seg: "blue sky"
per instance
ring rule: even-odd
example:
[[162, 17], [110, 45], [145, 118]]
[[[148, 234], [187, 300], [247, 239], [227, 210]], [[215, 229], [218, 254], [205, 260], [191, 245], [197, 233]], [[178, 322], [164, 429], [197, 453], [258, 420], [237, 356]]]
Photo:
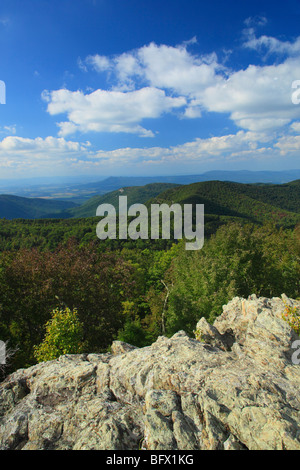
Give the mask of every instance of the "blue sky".
[[0, 79], [6, 84], [6, 104], [0, 104], [0, 178], [71, 175], [132, 175], [197, 174], [210, 170], [275, 170], [300, 168], [300, 85], [300, 16], [300, 6], [297, 0], [240, 2], [236, 1], [155, 0], [0, 0]]

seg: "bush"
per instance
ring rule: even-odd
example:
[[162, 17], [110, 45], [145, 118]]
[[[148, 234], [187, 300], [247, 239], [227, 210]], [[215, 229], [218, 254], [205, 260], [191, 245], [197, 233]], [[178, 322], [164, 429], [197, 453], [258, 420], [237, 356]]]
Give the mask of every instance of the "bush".
[[[191, 252], [182, 250], [173, 262], [169, 274], [171, 278], [172, 290], [168, 300], [167, 323], [167, 334], [171, 335], [183, 328], [188, 334], [193, 335], [194, 326], [200, 318], [205, 317], [211, 324], [222, 312], [222, 306], [235, 296], [245, 297], [254, 293], [259, 296], [270, 297], [279, 296], [284, 292], [288, 297], [297, 298], [300, 292], [299, 277], [300, 232], [280, 229], [268, 224], [258, 227], [251, 224], [243, 225], [233, 223], [222, 227], [210, 239], [206, 240], [202, 250]], [[299, 317], [289, 316], [294, 322], [295, 327], [299, 326]]]
[[285, 309], [283, 314], [282, 317], [291, 327], [296, 333], [299, 337], [300, 335], [300, 314], [299, 309], [296, 308], [298, 307], [293, 307], [286, 305], [285, 304]]
[[51, 318], [51, 312], [59, 306], [63, 308], [67, 306], [72, 310], [77, 309], [78, 317], [84, 328], [84, 339], [86, 351], [97, 353], [105, 352], [117, 334], [118, 330], [123, 327], [122, 302], [132, 297], [135, 293], [134, 267], [129, 265], [118, 253], [100, 253], [96, 244], [92, 244], [80, 247], [75, 240], [70, 240], [65, 246], [61, 246], [53, 252], [47, 250], [43, 252], [33, 249], [22, 249], [16, 252], [8, 252], [0, 254], [0, 338], [4, 341], [9, 341], [11, 347], [18, 350], [13, 359], [10, 371], [30, 366], [36, 363], [36, 358], [33, 353], [33, 347], [40, 344], [43, 340], [45, 333], [45, 325]]
[[42, 343], [38, 346], [34, 346], [34, 355], [38, 362], [40, 362], [52, 360], [66, 354], [80, 354], [83, 350], [83, 344], [82, 340], [83, 336], [83, 324], [79, 321], [77, 311], [76, 309], [72, 310], [68, 308], [62, 309], [57, 308], [53, 310], [51, 320], [48, 321], [46, 325], [46, 334]]

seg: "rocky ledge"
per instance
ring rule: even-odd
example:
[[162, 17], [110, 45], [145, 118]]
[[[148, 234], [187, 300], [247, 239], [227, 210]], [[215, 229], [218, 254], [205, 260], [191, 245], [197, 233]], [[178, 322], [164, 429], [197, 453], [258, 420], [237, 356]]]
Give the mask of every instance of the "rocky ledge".
[[202, 317], [196, 329], [200, 341], [189, 337], [182, 330], [171, 338], [161, 337], [149, 347], [137, 348], [117, 341], [112, 344], [111, 353], [63, 356], [58, 359], [15, 372], [0, 384], [0, 449], [50, 450], [139, 450], [231, 450], [300, 449], [300, 366], [295, 359], [295, 343], [299, 338], [281, 316], [286, 304], [300, 307], [300, 302], [285, 297], [268, 299], [252, 295], [248, 299], [236, 298], [223, 307], [223, 312], [213, 325], [209, 325]]

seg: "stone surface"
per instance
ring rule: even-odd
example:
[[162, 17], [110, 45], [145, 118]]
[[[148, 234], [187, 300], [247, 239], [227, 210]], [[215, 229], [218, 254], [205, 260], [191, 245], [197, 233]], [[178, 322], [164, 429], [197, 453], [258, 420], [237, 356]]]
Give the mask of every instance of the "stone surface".
[[86, 450], [90, 449], [105, 450], [215, 450], [300, 449], [300, 365], [292, 363], [292, 343], [300, 339], [281, 317], [285, 303], [300, 307], [300, 303], [286, 297], [267, 299], [252, 295], [248, 299], [236, 298], [223, 307], [223, 312], [211, 326], [202, 318], [196, 328], [201, 334], [201, 342], [189, 337], [182, 330], [171, 338], [161, 337], [149, 347], [139, 348], [120, 342], [114, 342], [109, 354], [70, 355], [15, 372], [0, 384], [0, 450], [31, 450]]

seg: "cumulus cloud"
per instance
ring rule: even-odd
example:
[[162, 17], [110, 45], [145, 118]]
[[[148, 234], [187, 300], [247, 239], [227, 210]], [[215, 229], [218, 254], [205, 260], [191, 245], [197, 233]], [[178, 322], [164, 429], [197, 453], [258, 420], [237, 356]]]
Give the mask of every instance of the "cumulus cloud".
[[91, 55], [86, 58], [85, 62], [87, 65], [91, 65], [96, 71], [101, 72], [109, 70], [111, 66], [111, 61], [106, 56], [102, 56], [97, 54], [93, 56]]
[[144, 137], [154, 137], [153, 132], [142, 127], [139, 123], [146, 118], [159, 118], [163, 113], [172, 111], [185, 105], [186, 101], [184, 97], [167, 97], [164, 91], [153, 87], [145, 87], [138, 90], [127, 92], [103, 90], [99, 89], [89, 94], [85, 94], [80, 91], [73, 92], [66, 89], [62, 89], [43, 94], [45, 100], [48, 101], [48, 112], [52, 115], [63, 114], [67, 114], [68, 121], [59, 123], [60, 130], [59, 135], [65, 136], [76, 131], [87, 132], [93, 131], [98, 132], [123, 132], [137, 134]]
[[15, 136], [8, 136], [3, 139], [0, 143], [0, 152], [14, 152], [15, 150], [22, 151], [33, 151], [37, 153], [41, 151], [53, 152], [62, 151], [76, 152], [80, 150], [84, 150], [87, 146], [91, 145], [89, 143], [81, 144], [77, 142], [67, 141], [62, 138], [58, 138], [50, 136], [45, 138], [38, 137], [34, 139], [26, 138]]
[[64, 140], [66, 139], [49, 136], [44, 139], [40, 137], [33, 139], [16, 136], [7, 136], [0, 143], [0, 166], [1, 174], [5, 174], [5, 171], [12, 169], [14, 174], [20, 173], [21, 174], [28, 171], [47, 171], [59, 168], [69, 168], [73, 161], [76, 161], [84, 155], [88, 155], [90, 144], [89, 142], [82, 143], [71, 141]]
[[[157, 169], [161, 168], [165, 171], [172, 167], [182, 167], [182, 162], [186, 165], [197, 165], [201, 164], [237, 162], [255, 160], [262, 162], [288, 157], [298, 157], [300, 148], [300, 135], [293, 135], [281, 136], [273, 140], [267, 132], [240, 131], [225, 135], [206, 138], [198, 138], [180, 145], [165, 147], [154, 146], [146, 148], [136, 147], [119, 148], [114, 150], [97, 150], [88, 142], [82, 143], [54, 137], [32, 139], [15, 136], [9, 136], [0, 141], [0, 170], [2, 175], [11, 173], [20, 174], [30, 171], [37, 171], [41, 174], [53, 173], [53, 169], [63, 171], [75, 171], [89, 172], [102, 168], [109, 172], [110, 168], [119, 171], [141, 168]], [[295, 132], [298, 126], [293, 126]]]
[[298, 56], [300, 53], [300, 36], [295, 39], [295, 41], [283, 41], [273, 37], [269, 36], [263, 35], [257, 38], [254, 29], [250, 28], [244, 32], [245, 38], [244, 47], [265, 53], [267, 56], [271, 54], [283, 54], [289, 56]]
[[199, 117], [201, 113], [201, 105], [196, 104], [195, 98], [212, 83], [217, 83], [222, 80], [222, 74], [226, 72], [225, 66], [219, 64], [216, 53], [201, 55], [193, 55], [187, 50], [188, 46], [197, 42], [196, 37], [177, 46], [158, 45], [153, 42], [136, 50], [131, 51], [112, 57], [105, 57], [97, 55], [87, 57], [83, 62], [85, 67], [89, 67], [100, 72], [109, 71], [111, 80], [114, 75], [115, 81], [113, 88], [116, 91], [128, 91], [137, 90], [144, 87], [148, 87], [163, 90], [171, 96], [186, 97], [186, 108], [182, 115], [190, 118]]
[[148, 120], [146, 128], [142, 121], [159, 118], [166, 113], [175, 113], [179, 118], [198, 119], [208, 112], [223, 114], [237, 126], [237, 131], [226, 135], [194, 140], [174, 147], [122, 148], [109, 151], [89, 149], [86, 145], [75, 151], [75, 164], [80, 166], [82, 161], [88, 161], [91, 166], [136, 164], [142, 162], [147, 165], [160, 165], [176, 162], [200, 162], [278, 158], [284, 155], [296, 156], [299, 151], [299, 135], [300, 107], [292, 103], [292, 82], [300, 78], [300, 37], [292, 42], [284, 42], [264, 35], [256, 39], [254, 27], [263, 26], [267, 20], [263, 17], [256, 17], [245, 20], [248, 28], [244, 34], [244, 48], [260, 49], [264, 47], [267, 51], [278, 54], [278, 61], [272, 65], [250, 65], [243, 69], [233, 70], [221, 64], [215, 52], [208, 54], [192, 54], [188, 49], [190, 45], [196, 43], [196, 38], [176, 46], [149, 44], [138, 49], [113, 56], [91, 55], [78, 62], [80, 67], [87, 72], [91, 70], [100, 74], [107, 74], [107, 83], [110, 87], [89, 92], [62, 89], [43, 93], [48, 113], [53, 116], [66, 115], [58, 122], [61, 145], [66, 145], [63, 154], [68, 155], [70, 144], [64, 138], [78, 131], [82, 133], [94, 132], [127, 133], [143, 137], [155, 137]]
[[294, 59], [290, 59], [281, 64], [269, 66], [258, 66], [250, 65], [247, 69], [235, 72], [227, 79], [216, 85], [207, 88], [203, 96], [203, 103], [209, 111], [222, 112], [228, 113], [233, 121], [241, 128], [256, 131], [275, 130], [280, 128], [300, 117], [300, 107], [294, 106], [291, 100], [291, 87], [292, 77], [300, 76], [300, 62]]
[[291, 130], [295, 132], [300, 134], [300, 122], [293, 122], [295, 123], [291, 124]]
[[280, 149], [281, 156], [282, 155], [286, 155], [288, 154], [297, 152], [299, 156], [300, 148], [300, 135], [296, 135], [298, 136], [284, 136], [279, 139], [277, 143], [275, 143], [275, 147]]
[[100, 73], [108, 72], [115, 77], [115, 84], [108, 90], [99, 89], [89, 94], [85, 94], [81, 91], [74, 92], [64, 89], [43, 93], [43, 97], [48, 103], [47, 111], [52, 115], [66, 114], [68, 120], [58, 123], [60, 136], [66, 136], [77, 132], [123, 132], [136, 134], [142, 137], [153, 137], [154, 133], [150, 129], [146, 129], [141, 125], [144, 119], [152, 119], [161, 117], [165, 113], [173, 112], [181, 108], [180, 117], [191, 118], [201, 117], [202, 105], [198, 98], [199, 93], [204, 90], [212, 83], [218, 83], [223, 77], [217, 73], [226, 70], [218, 63], [216, 54], [193, 56], [187, 50], [188, 46], [196, 42], [196, 37], [178, 46], [174, 47], [152, 43], [139, 49], [121, 54], [113, 57], [108, 57], [100, 55], [88, 56], [83, 60], [79, 59], [78, 64], [81, 69], [85, 71], [92, 69]]
[[219, 64], [215, 53], [200, 55], [193, 55], [186, 50], [188, 46], [197, 42], [195, 37], [190, 40], [183, 43], [175, 47], [166, 45], [158, 45], [153, 42], [138, 49], [115, 56], [111, 57], [101, 56], [97, 54], [93, 56], [89, 56], [83, 61], [80, 60], [80, 65], [90, 66], [95, 70], [102, 72], [110, 70], [115, 73], [118, 85], [122, 88], [128, 81], [133, 84], [132, 79], [135, 79], [135, 87], [140, 85], [139, 80], [151, 86], [161, 88], [173, 90], [178, 93], [186, 94], [198, 92], [200, 87], [205, 87], [213, 81], [218, 79], [217, 71], [224, 70], [223, 66]]
[[[272, 131], [282, 128], [300, 117], [300, 107], [293, 107], [291, 103], [291, 80], [300, 77], [300, 37], [293, 42], [284, 42], [272, 37], [262, 36], [256, 39], [254, 27], [249, 27], [245, 33], [243, 47], [258, 49], [264, 46], [269, 52], [278, 53], [286, 52], [287, 56], [282, 62], [271, 66], [263, 65], [249, 65], [246, 69], [238, 70], [231, 70], [220, 63], [215, 52], [208, 55], [191, 54], [188, 49], [189, 41], [176, 47], [151, 43], [138, 49], [117, 56], [106, 58], [102, 56], [89, 56], [85, 62], [91, 64], [101, 63], [97, 71], [109, 70], [115, 77], [115, 90], [135, 90], [142, 86], [146, 86], [164, 91], [167, 96], [185, 98], [186, 102], [181, 117], [192, 119], [201, 117], [204, 111], [214, 112], [227, 114], [232, 121], [241, 129], [253, 131]], [[245, 19], [246, 26], [263, 26], [267, 21], [264, 16]], [[197, 42], [194, 37], [192, 43]]]
[[141, 162], [152, 164], [159, 164], [179, 162], [205, 162], [221, 160], [240, 160], [250, 156], [260, 158], [266, 153], [268, 154], [272, 146], [268, 135], [261, 133], [239, 131], [235, 134], [230, 134], [222, 136], [216, 136], [204, 139], [197, 138], [193, 141], [185, 143], [181, 145], [166, 147], [136, 148], [123, 148], [110, 151], [101, 151], [95, 152], [91, 158], [98, 160], [104, 163], [117, 164], [125, 164]]
[[145, 80], [153, 86], [171, 90], [186, 96], [193, 96], [212, 83], [219, 80], [220, 76], [215, 73], [223, 68], [218, 64], [216, 54], [201, 56], [194, 56], [189, 53], [186, 48], [182, 46], [172, 47], [164, 45], [158, 46], [152, 42], [150, 45], [143, 47], [138, 50], [137, 55], [143, 74]]

